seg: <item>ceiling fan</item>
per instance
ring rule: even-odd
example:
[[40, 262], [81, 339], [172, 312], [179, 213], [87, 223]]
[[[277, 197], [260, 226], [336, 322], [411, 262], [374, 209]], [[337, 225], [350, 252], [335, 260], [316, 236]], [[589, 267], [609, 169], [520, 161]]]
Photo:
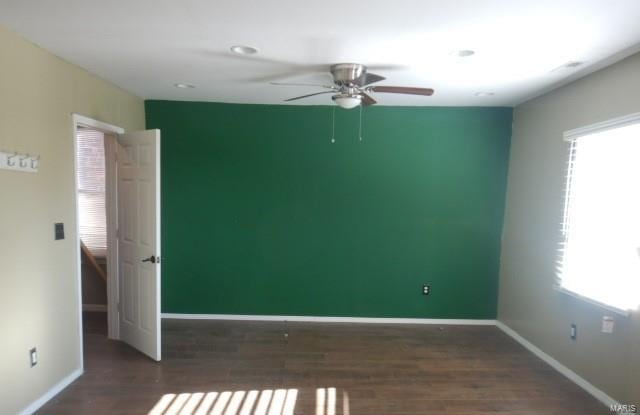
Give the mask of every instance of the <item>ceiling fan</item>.
[[371, 84], [387, 79], [380, 75], [369, 73], [366, 66], [362, 64], [352, 63], [338, 63], [330, 66], [330, 72], [333, 78], [333, 85], [326, 85], [272, 82], [273, 85], [302, 86], [309, 86], [320, 87], [329, 90], [286, 99], [285, 102], [293, 101], [313, 96], [324, 94], [333, 94], [332, 99], [336, 104], [343, 108], [348, 109], [354, 108], [360, 105], [369, 106], [378, 102], [368, 94], [371, 93], [389, 93], [431, 96], [435, 91], [430, 88], [404, 87], [392, 86], [376, 86]]

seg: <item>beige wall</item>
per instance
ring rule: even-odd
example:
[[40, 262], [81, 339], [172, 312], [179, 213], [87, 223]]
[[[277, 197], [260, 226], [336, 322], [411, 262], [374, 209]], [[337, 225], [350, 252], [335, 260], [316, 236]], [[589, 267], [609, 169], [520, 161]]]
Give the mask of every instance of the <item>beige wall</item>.
[[[58, 58], [0, 27], [0, 150], [41, 155], [40, 173], [32, 174], [0, 170], [0, 331], [2, 338], [0, 360], [0, 414], [12, 414], [25, 407], [79, 367], [78, 300], [74, 270], [74, 206], [73, 149], [71, 113], [75, 112], [132, 130], [144, 128], [144, 108], [142, 100]], [[55, 222], [65, 222], [66, 240], [53, 241], [53, 226]], [[40, 363], [34, 368], [29, 368], [28, 349], [37, 345]]]
[[[640, 53], [618, 63], [515, 108], [512, 144], [510, 160], [502, 257], [498, 318], [531, 342], [618, 401], [640, 403], [640, 315], [636, 312], [627, 318], [616, 316], [615, 332], [610, 335], [600, 333], [601, 316], [613, 314], [604, 310], [554, 290], [556, 251], [560, 239], [568, 145], [561, 139], [564, 131], [640, 111]], [[578, 338], [576, 342], [569, 340], [569, 328], [572, 321], [578, 325]]]

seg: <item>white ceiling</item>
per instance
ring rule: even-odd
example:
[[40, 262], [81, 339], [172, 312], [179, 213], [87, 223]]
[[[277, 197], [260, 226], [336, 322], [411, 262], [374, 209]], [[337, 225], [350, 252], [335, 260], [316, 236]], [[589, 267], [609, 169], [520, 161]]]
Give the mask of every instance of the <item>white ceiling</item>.
[[[431, 87], [437, 91], [433, 97], [374, 94], [381, 105], [515, 105], [552, 88], [616, 61], [640, 49], [640, 0], [376, 0], [347, 2], [336, 0], [72, 0], [0, 0], [0, 23], [55, 54], [90, 71], [144, 98], [249, 103], [281, 103], [284, 98], [318, 91], [313, 88], [273, 86], [268, 81], [317, 82], [326, 83], [329, 75], [316, 72], [308, 66], [341, 62], [396, 65], [400, 68], [372, 71], [387, 77], [380, 85]], [[260, 54], [247, 57], [230, 54], [229, 47], [237, 44], [255, 46]], [[295, 104], [329, 104], [330, 94], [301, 101]], [[453, 56], [452, 51], [471, 48], [476, 54], [464, 59]], [[585, 61], [579, 68], [552, 70], [570, 61]], [[186, 90], [174, 88], [173, 83], [192, 83], [198, 88]], [[475, 92], [495, 92], [493, 97], [476, 97]]]

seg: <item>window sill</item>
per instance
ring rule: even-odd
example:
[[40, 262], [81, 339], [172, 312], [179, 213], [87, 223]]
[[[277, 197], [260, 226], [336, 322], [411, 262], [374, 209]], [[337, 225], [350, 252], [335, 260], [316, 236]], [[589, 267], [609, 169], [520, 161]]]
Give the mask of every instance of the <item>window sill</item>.
[[565, 288], [560, 286], [554, 286], [555, 290], [561, 293], [583, 301], [603, 309], [607, 311], [615, 313], [621, 316], [628, 317], [630, 316], [630, 310], [624, 310], [611, 306], [581, 295]]

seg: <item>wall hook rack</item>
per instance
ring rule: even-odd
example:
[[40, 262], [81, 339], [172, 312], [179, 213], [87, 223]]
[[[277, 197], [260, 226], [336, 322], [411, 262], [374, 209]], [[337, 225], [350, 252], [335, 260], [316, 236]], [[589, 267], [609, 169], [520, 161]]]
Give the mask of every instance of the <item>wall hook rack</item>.
[[16, 152], [6, 152], [0, 151], [0, 169], [19, 171], [24, 172], [37, 173], [38, 171], [40, 160], [40, 156], [33, 156], [29, 154], [23, 154]]

